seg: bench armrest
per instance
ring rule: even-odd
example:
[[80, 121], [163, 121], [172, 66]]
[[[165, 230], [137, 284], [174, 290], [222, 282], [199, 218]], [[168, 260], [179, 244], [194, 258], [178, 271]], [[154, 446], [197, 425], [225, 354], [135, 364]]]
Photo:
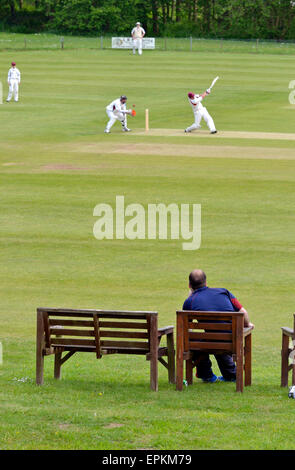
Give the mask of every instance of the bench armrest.
[[171, 334], [173, 332], [174, 328], [174, 326], [168, 326], [160, 328], [158, 330], [158, 337], [162, 337], [164, 335]]
[[244, 327], [243, 330], [243, 336], [245, 337], [252, 333], [252, 331], [254, 328], [254, 326], [247, 326], [249, 327]]
[[283, 334], [288, 335], [286, 336], [293, 337], [294, 335], [294, 331], [291, 329], [287, 327], [281, 327]]

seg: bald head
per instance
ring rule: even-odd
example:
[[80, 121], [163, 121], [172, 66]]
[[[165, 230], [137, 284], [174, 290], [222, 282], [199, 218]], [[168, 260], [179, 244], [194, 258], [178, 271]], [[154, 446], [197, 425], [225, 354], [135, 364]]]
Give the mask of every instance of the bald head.
[[206, 275], [203, 270], [196, 269], [191, 272], [189, 276], [189, 284], [191, 289], [194, 290], [198, 289], [202, 287], [206, 286]]

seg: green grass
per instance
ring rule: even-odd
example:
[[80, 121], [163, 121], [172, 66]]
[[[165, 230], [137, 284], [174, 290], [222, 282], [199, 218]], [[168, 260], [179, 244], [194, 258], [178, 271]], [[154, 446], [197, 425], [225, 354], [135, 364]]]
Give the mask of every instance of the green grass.
[[[160, 51], [182, 51], [186, 52], [190, 51], [198, 53], [202, 52], [219, 53], [258, 54], [268, 54], [291, 55], [295, 54], [295, 41], [259, 40], [214, 39], [194, 38], [187, 37], [183, 38], [159, 37], [156, 40], [156, 49]], [[61, 48], [61, 40], [63, 37], [63, 46], [66, 50], [81, 49], [111, 49], [112, 45], [112, 36], [85, 37], [69, 36], [60, 34], [42, 33], [30, 34], [8, 33], [0, 32], [0, 51], [31, 50], [57, 50]]]
[[[221, 78], [206, 104], [220, 130], [283, 132], [293, 132], [293, 108], [288, 102], [288, 82], [295, 78], [295, 65], [292, 57], [272, 55], [200, 53], [197, 61], [192, 62], [190, 53], [152, 52], [134, 57], [127, 51], [71, 50], [0, 52], [1, 79], [6, 93], [6, 71], [13, 58], [22, 71], [21, 102], [0, 105], [1, 245], [1, 270], [0, 339], [3, 343], [4, 361], [0, 369], [0, 449], [295, 449], [291, 430], [294, 403], [280, 387], [280, 325], [291, 326], [294, 304], [292, 294], [294, 283], [294, 187], [295, 159], [254, 158], [257, 146], [267, 153], [272, 146], [278, 153], [295, 149], [295, 142], [246, 139], [198, 139], [191, 136], [165, 138], [122, 134], [117, 123], [109, 136], [102, 133], [106, 122], [105, 105], [122, 93], [126, 93], [130, 104], [136, 103], [137, 116], [130, 124], [134, 130], [144, 127], [144, 108], [150, 108], [151, 128], [183, 128], [192, 122], [191, 110], [186, 99], [186, 91], [203, 91], [217, 73]], [[253, 337], [253, 385], [241, 395], [236, 393], [234, 384], [205, 385], [197, 382], [180, 394], [167, 382], [166, 371], [159, 365], [159, 393], [149, 391], [149, 364], [141, 357], [110, 356], [97, 361], [93, 355], [78, 354], [65, 364], [61, 382], [53, 381], [53, 358], [45, 358], [45, 386], [35, 387], [35, 312], [37, 306], [158, 310], [160, 326], [175, 324], [175, 312], [187, 297], [187, 274], [196, 266], [206, 270], [209, 286], [225, 286], [234, 293], [248, 310], [256, 327]], [[93, 208], [102, 201], [114, 206], [116, 195], [125, 195], [126, 203], [202, 203], [202, 243], [200, 251], [182, 252], [180, 240], [97, 241], [93, 236]], [[166, 156], [161, 153], [167, 145], [178, 145], [180, 156]], [[187, 144], [199, 146], [198, 157], [185, 154]], [[240, 147], [244, 147], [251, 158], [235, 158]], [[216, 158], [201, 156], [209, 146], [216, 152]], [[137, 152], [138, 144], [146, 144], [147, 154]], [[118, 146], [129, 146], [130, 152], [120, 154]]]

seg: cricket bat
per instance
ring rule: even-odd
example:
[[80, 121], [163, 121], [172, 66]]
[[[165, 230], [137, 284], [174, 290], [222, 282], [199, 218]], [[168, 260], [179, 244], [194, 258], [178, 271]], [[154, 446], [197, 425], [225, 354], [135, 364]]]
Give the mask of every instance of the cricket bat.
[[211, 91], [211, 87], [212, 89], [213, 87], [219, 78], [219, 76], [215, 77], [211, 84], [209, 88]]

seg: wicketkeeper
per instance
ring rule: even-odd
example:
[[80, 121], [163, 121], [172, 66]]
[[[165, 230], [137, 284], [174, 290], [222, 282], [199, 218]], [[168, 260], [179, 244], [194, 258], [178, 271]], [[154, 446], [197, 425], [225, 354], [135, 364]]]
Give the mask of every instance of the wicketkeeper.
[[107, 125], [104, 132], [109, 133], [111, 128], [117, 120], [121, 122], [122, 127], [122, 131], [127, 132], [132, 131], [127, 126], [127, 114], [132, 114], [132, 110], [127, 110], [126, 107], [127, 98], [124, 94], [121, 97], [111, 102], [106, 108], [106, 112], [109, 118]]
[[202, 101], [206, 96], [210, 94], [211, 90], [208, 89], [201, 95], [190, 92], [188, 94], [188, 98], [193, 110], [195, 121], [191, 126], [186, 128], [185, 131], [187, 133], [191, 132], [192, 130], [200, 128], [200, 123], [203, 117], [209, 129], [211, 134], [216, 134], [217, 132], [213, 119], [210, 115], [206, 108], [202, 105]]

